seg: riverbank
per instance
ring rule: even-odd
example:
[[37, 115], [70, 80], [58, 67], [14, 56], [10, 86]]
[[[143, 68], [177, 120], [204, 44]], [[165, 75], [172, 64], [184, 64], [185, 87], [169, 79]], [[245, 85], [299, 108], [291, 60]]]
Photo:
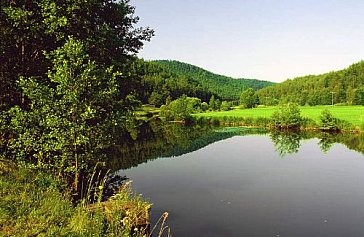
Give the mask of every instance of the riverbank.
[[[110, 198], [106, 201], [102, 202], [100, 198], [99, 202], [91, 203], [84, 199], [74, 204], [66, 184], [61, 181], [54, 178], [51, 174], [17, 166], [17, 165], [8, 161], [0, 160], [0, 235], [5, 236], [103, 236], [142, 236], [149, 231], [149, 220], [150, 204], [142, 200], [140, 196], [133, 194], [128, 186], [123, 186]], [[99, 186], [99, 192], [102, 192], [103, 187]]]
[[[312, 107], [306, 106], [299, 107], [303, 119], [301, 127], [302, 129], [313, 130], [320, 130], [320, 117], [323, 110], [328, 109], [333, 117], [341, 121], [340, 128], [343, 131], [364, 132], [364, 106], [316, 106]], [[261, 107], [249, 109], [241, 109], [237, 108], [227, 111], [212, 111], [201, 113], [197, 113], [193, 115], [197, 121], [202, 120], [208, 121], [213, 124], [219, 125], [236, 126], [248, 126], [269, 127], [271, 118], [274, 112], [278, 110], [278, 107], [275, 106], [271, 107]]]

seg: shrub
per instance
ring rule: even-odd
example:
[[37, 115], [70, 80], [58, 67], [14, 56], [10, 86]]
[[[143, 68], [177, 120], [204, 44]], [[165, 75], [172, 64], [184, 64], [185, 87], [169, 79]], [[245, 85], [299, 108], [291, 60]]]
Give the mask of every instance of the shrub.
[[209, 106], [206, 102], [202, 102], [201, 105], [201, 110], [203, 111], [207, 111], [209, 107]]
[[274, 112], [271, 119], [272, 119], [272, 126], [280, 129], [299, 129], [302, 124], [302, 118], [297, 104], [293, 103], [289, 103], [285, 105], [281, 105], [278, 110]]
[[189, 103], [188, 97], [184, 95], [184, 96], [181, 97], [173, 101], [168, 105], [165, 105], [161, 106], [161, 109], [160, 116], [165, 118], [165, 120], [169, 121], [173, 120], [178, 121], [186, 121], [190, 119], [191, 118], [191, 114], [193, 111], [193, 107]]
[[338, 131], [339, 129], [338, 123], [339, 123], [338, 119], [333, 117], [329, 110], [327, 109], [326, 109], [321, 112], [320, 121], [320, 128], [321, 130], [330, 131]]
[[225, 101], [223, 101], [220, 108], [221, 108], [222, 111], [227, 111], [231, 109], [231, 106], [229, 102]]

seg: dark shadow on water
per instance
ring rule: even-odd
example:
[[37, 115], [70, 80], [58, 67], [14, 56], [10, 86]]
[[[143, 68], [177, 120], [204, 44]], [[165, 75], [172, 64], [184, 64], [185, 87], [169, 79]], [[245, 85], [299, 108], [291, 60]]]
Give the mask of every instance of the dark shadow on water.
[[177, 123], [165, 123], [158, 121], [150, 121], [152, 122], [143, 124], [136, 133], [137, 135], [134, 139], [130, 137], [125, 137], [121, 140], [116, 142], [116, 145], [107, 150], [107, 153], [105, 162], [110, 170], [114, 171], [122, 169], [126, 169], [137, 166], [142, 163], [159, 158], [168, 157], [175, 157], [198, 150], [215, 142], [227, 139], [238, 135], [263, 134], [267, 132], [266, 129], [230, 128], [218, 128], [211, 126], [204, 126], [200, 125], [188, 126]]
[[340, 143], [348, 147], [349, 149], [364, 153], [364, 137], [362, 134], [314, 132], [300, 131], [291, 132], [283, 131], [267, 131], [266, 129], [235, 127], [218, 127], [202, 125], [187, 126], [179, 123], [165, 123], [153, 120], [148, 123], [144, 123], [139, 126], [135, 132], [133, 137], [123, 137], [117, 142], [115, 146], [109, 148], [106, 152], [106, 158], [104, 161], [107, 167], [112, 172], [127, 169], [158, 158], [169, 157], [175, 157], [198, 150], [215, 142], [227, 139], [236, 136], [260, 134], [269, 134], [277, 152], [282, 157], [297, 153], [300, 148], [302, 140], [317, 138], [320, 140], [318, 144], [323, 152], [327, 153], [335, 143]]

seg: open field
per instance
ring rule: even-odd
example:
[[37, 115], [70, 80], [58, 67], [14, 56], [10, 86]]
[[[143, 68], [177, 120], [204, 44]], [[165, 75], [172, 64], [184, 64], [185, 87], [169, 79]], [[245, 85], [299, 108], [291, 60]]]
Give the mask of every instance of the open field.
[[[312, 119], [318, 123], [321, 112], [327, 107], [334, 117], [350, 122], [354, 125], [359, 126], [364, 122], [364, 106], [314, 106], [310, 107], [308, 106], [300, 107], [302, 117], [303, 116]], [[277, 108], [278, 107], [259, 107], [261, 108], [245, 109], [234, 109], [229, 111], [213, 112], [209, 112], [196, 114], [193, 116], [200, 117], [217, 117], [221, 118], [226, 116], [227, 117], [250, 117], [254, 118], [261, 117], [270, 117]]]

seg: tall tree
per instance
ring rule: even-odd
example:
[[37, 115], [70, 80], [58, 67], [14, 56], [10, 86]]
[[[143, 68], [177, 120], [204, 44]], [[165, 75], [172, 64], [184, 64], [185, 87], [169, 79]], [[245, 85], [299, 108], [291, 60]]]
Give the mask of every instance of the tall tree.
[[[47, 82], [46, 74], [51, 67], [51, 61], [44, 56], [43, 51], [49, 52], [65, 44], [69, 36], [82, 41], [90, 58], [98, 64], [108, 67], [112, 65], [124, 74], [118, 76], [119, 87], [125, 88], [119, 96], [124, 97], [136, 90], [134, 75], [128, 72], [130, 64], [133, 60], [133, 56], [143, 45], [143, 41], [148, 41], [154, 33], [148, 28], [135, 28], [139, 18], [134, 15], [134, 7], [129, 4], [129, 0], [116, 1], [112, 0], [72, 0], [68, 1], [50, 0], [35, 1], [29, 0], [18, 0], [16, 1], [1, 1], [0, 16], [0, 104], [1, 108], [7, 108], [15, 104], [25, 105], [24, 98], [17, 87], [16, 82], [21, 75], [25, 78], [38, 77]], [[129, 83], [129, 87], [124, 86]]]
[[211, 110], [215, 110], [216, 107], [215, 102], [215, 97], [216, 96], [212, 95], [209, 101], [209, 107]]
[[50, 169], [58, 173], [70, 173], [76, 174], [75, 184], [77, 181], [77, 175], [79, 171], [95, 164], [104, 148], [112, 144], [116, 134], [122, 133], [125, 128], [129, 111], [124, 109], [124, 100], [118, 100], [118, 91], [116, 80], [119, 73], [113, 71], [112, 67], [103, 69], [89, 59], [81, 42], [70, 38], [63, 47], [56, 50], [48, 56], [54, 65], [48, 76], [49, 82], [55, 86], [50, 87], [38, 78], [22, 78], [19, 83], [23, 93], [31, 100], [28, 110], [21, 109], [18, 105], [9, 110], [9, 129], [14, 135], [14, 139], [9, 140], [9, 153], [7, 157], [33, 164], [37, 167]]
[[259, 98], [256, 94], [252, 88], [249, 88], [241, 94], [240, 99], [240, 103], [244, 105], [247, 108], [252, 108], [259, 104]]

